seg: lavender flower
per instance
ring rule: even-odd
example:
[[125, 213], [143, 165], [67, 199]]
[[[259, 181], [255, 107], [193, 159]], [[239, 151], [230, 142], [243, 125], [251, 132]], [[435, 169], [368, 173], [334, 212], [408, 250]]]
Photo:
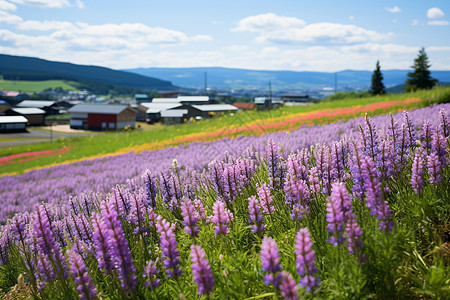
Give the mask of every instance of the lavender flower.
[[345, 220], [344, 216], [347, 211], [351, 211], [351, 202], [346, 188], [344, 183], [334, 183], [332, 187], [331, 197], [327, 198], [327, 212], [326, 219], [328, 223], [328, 231], [333, 234], [328, 241], [335, 246], [344, 242], [343, 231], [344, 233], [344, 224]]
[[432, 152], [435, 152], [439, 158], [439, 161], [442, 167], [446, 167], [448, 163], [447, 153], [448, 153], [446, 146], [447, 142], [447, 139], [441, 134], [437, 131], [435, 131], [433, 135], [432, 146]]
[[263, 224], [264, 220], [264, 216], [261, 213], [260, 208], [258, 204], [258, 202], [255, 196], [252, 196], [248, 199], [249, 201], [248, 207], [249, 211], [249, 223], [254, 224], [250, 226], [252, 228], [252, 232], [257, 234], [262, 233], [265, 231], [265, 225]]
[[295, 245], [295, 254], [297, 254], [296, 262], [297, 272], [302, 278], [301, 278], [299, 283], [300, 287], [306, 288], [307, 291], [311, 291], [312, 288], [320, 284], [319, 278], [312, 276], [317, 271], [316, 267], [314, 263], [314, 250], [312, 250], [312, 241], [309, 232], [307, 228], [303, 228], [298, 231], [296, 236]]
[[88, 270], [82, 258], [78, 253], [74, 251], [70, 251], [69, 254], [70, 272], [77, 286], [76, 289], [78, 290], [80, 299], [93, 299], [97, 296], [96, 294], [96, 290], [91, 278], [88, 273]]
[[160, 279], [156, 277], [159, 272], [157, 268], [157, 263], [159, 258], [158, 257], [154, 263], [152, 260], [148, 261], [144, 269], [143, 277], [146, 278], [145, 284], [147, 288], [151, 290], [159, 286], [160, 282]]
[[266, 272], [264, 279], [264, 283], [267, 285], [272, 284], [277, 287], [279, 286], [281, 277], [281, 273], [277, 273], [281, 270], [281, 266], [279, 260], [279, 254], [278, 247], [274, 239], [266, 236], [263, 239], [261, 246], [261, 250], [260, 254], [262, 266], [262, 270]]
[[380, 151], [379, 146], [379, 140], [377, 132], [377, 129], [372, 119], [366, 113], [365, 116], [365, 132], [364, 136], [365, 148], [365, 154], [369, 156], [374, 160], [375, 160], [377, 156]]
[[113, 234], [104, 221], [99, 213], [94, 213], [92, 217], [92, 224], [94, 229], [93, 231], [93, 235], [94, 253], [97, 259], [98, 263], [98, 268], [103, 270], [107, 274], [111, 273], [114, 268], [114, 263], [112, 258], [112, 254], [114, 250], [114, 247], [110, 247], [111, 243], [110, 238]]
[[145, 189], [147, 197], [146, 205], [150, 206], [153, 208], [157, 207], [156, 206], [157, 188], [156, 180], [155, 176], [152, 174], [150, 170], [146, 169], [142, 175], [143, 176], [141, 176], [144, 181], [145, 185]]
[[442, 108], [439, 113], [439, 118], [440, 122], [439, 127], [440, 130], [442, 135], [446, 138], [449, 136], [450, 136], [450, 123], [449, 118], [444, 108]]
[[271, 138], [267, 144], [266, 151], [269, 174], [269, 178], [271, 183], [272, 188], [277, 189], [282, 188], [284, 173], [284, 169], [285, 167], [281, 161], [277, 144]]
[[175, 233], [173, 232], [173, 228], [169, 222], [162, 218], [162, 216], [158, 216], [156, 226], [157, 230], [160, 235], [161, 245], [164, 260], [163, 264], [169, 277], [178, 278], [182, 273], [178, 266], [180, 263], [179, 259], [180, 253], [177, 248], [178, 246], [177, 242], [175, 238]]
[[351, 211], [347, 211], [345, 215], [346, 224], [345, 231], [347, 237], [349, 254], [353, 254], [357, 252], [357, 250], [363, 246], [363, 243], [361, 239], [362, 233], [362, 232], [357, 222], [356, 217]]
[[403, 110], [404, 123], [402, 124], [405, 124], [407, 129], [407, 134], [409, 141], [408, 145], [411, 147], [415, 147], [416, 142], [414, 125], [411, 120], [409, 116], [409, 114], [407, 110], [405, 110], [404, 112]]
[[198, 222], [198, 218], [196, 217], [196, 213], [194, 205], [193, 205], [191, 200], [187, 198], [184, 198], [181, 203], [181, 215], [183, 216], [183, 220], [182, 224], [185, 226], [184, 231], [189, 235], [194, 237], [198, 236], [199, 229], [197, 225], [195, 224]]
[[434, 129], [429, 121], [428, 121], [424, 123], [422, 127], [422, 134], [421, 138], [422, 146], [426, 151], [428, 156], [430, 154], [432, 147], [432, 138], [434, 134]]
[[433, 184], [433, 183], [437, 183], [441, 181], [441, 166], [438, 155], [437, 156], [436, 152], [432, 152], [427, 158], [427, 165], [429, 177], [429, 182]]
[[312, 167], [310, 170], [309, 178], [308, 183], [309, 181], [309, 188], [311, 193], [315, 193], [316, 194], [320, 193], [320, 183], [319, 178], [318, 171], [317, 167]]
[[269, 189], [265, 183], [262, 186], [257, 188], [257, 191], [260, 205], [262, 208], [264, 213], [269, 214], [274, 213], [275, 209], [271, 203], [273, 202], [273, 198], [272, 197]]
[[198, 290], [197, 294], [200, 295], [209, 294], [214, 288], [214, 280], [208, 260], [206, 257], [205, 252], [200, 246], [195, 245], [191, 245], [191, 253], [192, 271], [194, 275], [194, 280], [197, 284]]
[[417, 151], [415, 155], [413, 162], [412, 167], [411, 181], [410, 182], [413, 189], [416, 194], [421, 194], [423, 191], [424, 186], [423, 171], [423, 156], [421, 151]]
[[215, 228], [215, 234], [227, 234], [229, 230], [227, 225], [233, 218], [233, 216], [230, 211], [226, 208], [224, 202], [218, 200], [214, 203], [213, 208], [213, 214], [212, 222], [217, 225], [213, 228]]
[[136, 287], [137, 279], [135, 275], [136, 270], [134, 266], [127, 240], [125, 237], [119, 217], [111, 202], [104, 201], [101, 205], [101, 212], [104, 220], [109, 231], [109, 246], [113, 249], [111, 252], [111, 256], [115, 263], [115, 268], [118, 272], [122, 288], [132, 290]]
[[281, 281], [280, 285], [281, 295], [287, 300], [297, 300], [298, 298], [298, 288], [291, 274], [285, 271], [281, 271]]

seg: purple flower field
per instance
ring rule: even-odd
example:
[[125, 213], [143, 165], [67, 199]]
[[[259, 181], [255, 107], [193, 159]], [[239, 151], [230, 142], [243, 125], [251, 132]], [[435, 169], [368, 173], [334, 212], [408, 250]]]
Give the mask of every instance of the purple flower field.
[[[449, 244], [450, 202], [449, 169], [450, 104], [442, 104], [390, 116], [364, 117], [334, 124], [301, 128], [290, 133], [280, 132], [258, 137], [245, 137], [198, 143], [137, 154], [132, 153], [33, 171], [17, 176], [6, 176], [0, 179], [1, 212], [0, 243], [0, 295], [11, 298], [68, 299], [238, 299], [361, 298], [393, 299], [402, 298], [448, 298], [449, 265], [446, 253]], [[20, 275], [25, 279], [26, 289], [14, 288]]]

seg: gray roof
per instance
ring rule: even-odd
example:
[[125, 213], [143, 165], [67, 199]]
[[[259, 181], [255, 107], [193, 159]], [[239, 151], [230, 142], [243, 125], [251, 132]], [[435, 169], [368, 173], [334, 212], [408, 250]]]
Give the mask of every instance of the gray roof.
[[202, 111], [212, 111], [210, 112], [219, 111], [237, 111], [238, 109], [238, 108], [232, 105], [226, 104], [209, 104], [205, 105], [192, 105], [192, 107]]
[[171, 109], [176, 108], [182, 106], [182, 104], [178, 103], [157, 103], [150, 102], [146, 103], [141, 103], [141, 105], [147, 108], [146, 114], [147, 113], [159, 113], [162, 111]]
[[38, 100], [25, 100], [16, 105], [18, 107], [34, 107], [39, 108], [48, 107], [54, 104], [55, 102], [56, 101]]
[[188, 113], [188, 110], [186, 109], [174, 109], [170, 110], [167, 110], [161, 111], [161, 117], [182, 117]]
[[41, 114], [45, 114], [45, 111], [39, 108], [12, 108], [11, 110], [17, 113], [24, 115], [32, 115]]
[[69, 113], [89, 113], [110, 114], [118, 114], [120, 113], [129, 107], [125, 105], [118, 105], [98, 104], [77, 104], [68, 110]]
[[153, 98], [151, 103], [178, 103], [181, 101], [177, 98]]
[[0, 123], [27, 123], [28, 121], [25, 117], [21, 116], [0, 116]]

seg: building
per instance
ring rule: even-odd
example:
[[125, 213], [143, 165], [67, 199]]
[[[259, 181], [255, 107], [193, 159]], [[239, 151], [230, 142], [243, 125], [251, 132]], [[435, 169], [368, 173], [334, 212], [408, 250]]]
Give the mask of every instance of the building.
[[296, 105], [300, 105], [305, 103], [309, 101], [309, 96], [305, 94], [284, 94], [280, 96], [281, 100], [283, 101], [285, 105], [291, 106]]
[[145, 117], [145, 121], [150, 124], [160, 121], [162, 116], [160, 115], [164, 111], [171, 110], [182, 107], [182, 104], [178, 102], [172, 102], [162, 103], [158, 102], [154, 103], [155, 102], [150, 102], [148, 103], [141, 103], [141, 107], [142, 106], [146, 108]]
[[257, 109], [258, 110], [275, 109], [280, 107], [283, 106], [283, 102], [280, 98], [272, 97], [273, 98], [267, 97], [255, 97], [254, 101]]
[[188, 110], [186, 109], [168, 109], [170, 110], [165, 110], [161, 111], [160, 116], [161, 114], [161, 120], [163, 124], [180, 124], [187, 120], [186, 115], [187, 117]]
[[12, 108], [4, 113], [6, 114], [4, 115], [15, 116], [22, 116], [26, 118], [28, 122], [27, 121], [27, 125], [32, 126], [39, 126], [44, 124], [45, 122], [45, 111], [41, 109], [37, 108], [23, 108], [15, 107], [17, 108]]
[[138, 113], [130, 107], [123, 105], [88, 104], [78, 104], [69, 109], [70, 117], [70, 127], [74, 129], [104, 130], [120, 130], [128, 127], [135, 128], [136, 114]]
[[236, 111], [238, 110], [238, 108], [232, 105], [228, 104], [207, 104], [205, 105], [192, 105], [193, 109], [199, 111], [197, 112], [193, 111], [193, 113], [189, 112], [188, 118], [189, 117], [195, 117], [199, 116], [204, 119], [207, 119], [213, 117], [213, 116]]
[[255, 103], [251, 102], [246, 102], [242, 103], [236, 102], [232, 104], [234, 106], [238, 108], [238, 109], [247, 110], [251, 110], [255, 108]]
[[41, 109], [45, 111], [46, 115], [52, 115], [59, 114], [59, 109], [55, 107], [57, 106], [57, 105], [55, 101], [47, 100], [24, 100], [16, 105], [16, 107], [21, 108], [37, 108]]
[[0, 100], [0, 114], [1, 114], [6, 111], [10, 109], [11, 107], [10, 103], [4, 100]]
[[148, 95], [146, 94], [135, 94], [135, 99], [137, 104], [139, 104], [143, 102], [148, 102], [150, 100]]
[[28, 121], [25, 117], [21, 116], [0, 116], [0, 132], [7, 133], [5, 132], [10, 132], [25, 131], [26, 129], [26, 125]]

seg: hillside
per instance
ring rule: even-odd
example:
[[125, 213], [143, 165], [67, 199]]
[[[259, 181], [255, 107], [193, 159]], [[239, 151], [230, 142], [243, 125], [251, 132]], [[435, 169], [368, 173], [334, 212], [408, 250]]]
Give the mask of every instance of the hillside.
[[171, 82], [133, 73], [95, 66], [78, 65], [69, 63], [58, 62], [29, 57], [25, 57], [6, 55], [0, 54], [0, 74], [6, 80], [65, 80], [76, 81], [83, 87], [87, 86], [93, 88], [97, 87], [103, 89], [118, 89], [114, 86], [130, 89], [129, 93], [134, 89], [150, 91], [153, 90], [167, 90], [176, 89]]
[[[267, 89], [268, 82], [271, 82], [273, 90], [287, 90], [292, 89], [299, 90], [320, 89], [326, 87], [334, 87], [336, 75], [338, 88], [361, 89], [368, 89], [370, 86], [372, 71], [364, 71], [346, 70], [335, 73], [319, 72], [274, 71], [264, 70], [257, 70], [235, 69], [215, 67], [208, 68], [147, 68], [129, 69], [128, 71], [147, 76], [152, 76], [168, 80], [179, 86], [195, 88], [199, 88], [204, 86], [204, 76], [206, 71], [208, 86], [214, 88], [224, 88]], [[409, 70], [382, 70], [384, 78], [384, 84], [388, 87], [398, 85], [404, 83]], [[442, 82], [450, 82], [450, 71], [432, 71], [432, 76]]]

